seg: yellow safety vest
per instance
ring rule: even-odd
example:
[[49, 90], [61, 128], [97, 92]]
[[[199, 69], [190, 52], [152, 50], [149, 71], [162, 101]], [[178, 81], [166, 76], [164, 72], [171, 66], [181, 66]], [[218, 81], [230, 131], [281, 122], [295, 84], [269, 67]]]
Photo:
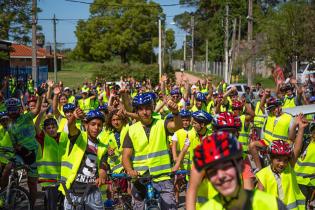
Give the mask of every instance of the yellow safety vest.
[[[177, 138], [177, 147], [176, 149], [178, 154], [183, 149], [186, 138], [188, 138], [188, 131], [185, 130], [185, 129], [181, 129], [177, 131], [176, 130], [175, 134]], [[187, 171], [188, 167], [188, 163], [190, 162], [189, 157], [189, 153], [187, 152], [184, 157], [183, 164], [181, 166], [182, 169], [186, 169]]]
[[68, 103], [76, 104], [75, 103], [75, 98], [72, 94], [68, 99]]
[[88, 113], [91, 109], [91, 99], [89, 98], [85, 98], [87, 99], [79, 99], [78, 102], [79, 108], [83, 110], [85, 112], [83, 113]]
[[[158, 120], [154, 119], [152, 123], [149, 139], [147, 137], [142, 124], [138, 122], [130, 126], [128, 132], [132, 142], [133, 143], [134, 155], [132, 162], [134, 170], [138, 171], [142, 176], [145, 172], [149, 171], [151, 175], [157, 175], [165, 173], [171, 172], [171, 165], [169, 149], [168, 141], [165, 130], [164, 125], [165, 120]], [[156, 179], [155, 181], [161, 181], [171, 179], [167, 176]]]
[[[273, 196], [267, 193], [263, 192], [259, 190], [254, 190], [254, 192], [251, 204], [252, 210], [277, 210], [278, 208], [278, 203], [277, 199]], [[216, 198], [209, 200], [206, 204], [202, 206], [201, 210], [223, 210], [227, 209], [223, 207], [222, 202], [219, 197], [216, 197]]]
[[[294, 172], [291, 168], [289, 164], [280, 175], [281, 183], [284, 196], [282, 202], [286, 205], [288, 209], [302, 209], [300, 210], [305, 209], [305, 198], [303, 194], [301, 192], [298, 185], [295, 173]], [[264, 191], [268, 193], [277, 197], [279, 196], [278, 193], [278, 185], [270, 166], [268, 166], [260, 170], [256, 175], [256, 176], [263, 186], [264, 187]]]
[[263, 129], [263, 139], [268, 142], [265, 142], [270, 144], [271, 141], [278, 140], [288, 140], [289, 132], [289, 128], [292, 117], [291, 115], [284, 113], [278, 118], [276, 125], [275, 123], [276, 117], [274, 116], [268, 116], [267, 121]]
[[[81, 132], [76, 141], [70, 153], [69, 154], [70, 145], [70, 141], [68, 141], [66, 146], [65, 153], [62, 157], [61, 168], [61, 180], [66, 182], [66, 189], [70, 189], [71, 185], [75, 179], [80, 166], [87, 147], [88, 139], [87, 133], [82, 131]], [[100, 164], [102, 158], [106, 152], [106, 145], [99, 141], [97, 146], [97, 164], [99, 168]], [[62, 186], [59, 186], [59, 190], [65, 195], [65, 194], [64, 190]]]
[[207, 112], [211, 114], [215, 114], [214, 107], [215, 109], [214, 101], [213, 100], [209, 101], [209, 102], [206, 109], [207, 109]]
[[261, 102], [259, 101], [258, 101], [255, 108], [254, 126], [254, 127], [258, 128], [262, 128], [264, 124], [266, 117], [263, 112], [260, 108], [260, 106]]
[[249, 140], [249, 133], [250, 129], [249, 128], [245, 128], [245, 120], [246, 116], [245, 115], [241, 115], [240, 118], [242, 125], [241, 129], [239, 133], [238, 141], [242, 144], [243, 152], [244, 155], [247, 155]]
[[209, 181], [207, 178], [204, 178], [200, 185], [199, 185], [197, 193], [196, 204], [196, 210], [198, 210], [202, 208], [207, 202], [215, 197], [218, 193], [218, 192]]
[[284, 103], [282, 107], [285, 108], [291, 108], [296, 107], [295, 101], [295, 97], [291, 98], [290, 98], [286, 95], [284, 98]]
[[[39, 179], [52, 180], [60, 180], [61, 163], [61, 159], [65, 152], [66, 147], [68, 140], [68, 134], [64, 132], [63, 131], [60, 135], [59, 139], [59, 143], [57, 143], [55, 139], [45, 134], [44, 141], [44, 149], [42, 153], [37, 160], [37, 163]], [[40, 186], [48, 186], [55, 185], [56, 183], [43, 182]]]
[[5, 153], [1, 152], [0, 155], [0, 163], [6, 164], [9, 163], [9, 159], [13, 157], [14, 155], [14, 150], [11, 139], [10, 138], [8, 131], [5, 130], [1, 124], [0, 127], [0, 131], [1, 135], [0, 144], [0, 148], [1, 148], [12, 151], [12, 152]]
[[[58, 126], [58, 131], [56, 132], [63, 132], [65, 131], [65, 127], [68, 122], [69, 121], [65, 118], [61, 118], [61, 119]], [[81, 122], [80, 120], [76, 120], [76, 127], [79, 129], [81, 129]]]
[[112, 149], [114, 149], [114, 155], [108, 157], [108, 163], [113, 174], [114, 173], [121, 173], [124, 168], [123, 169], [122, 162], [122, 148], [123, 142], [127, 133], [129, 129], [129, 125], [127, 123], [122, 129], [120, 133], [120, 145], [119, 149], [113, 132], [110, 132], [108, 138], [106, 139], [107, 141], [105, 144], [109, 146]]
[[312, 175], [314, 175], [315, 173], [315, 161], [314, 157], [315, 153], [315, 142], [314, 140], [310, 142], [305, 152], [306, 152], [305, 157], [302, 158], [301, 156], [298, 158], [297, 163], [296, 162], [294, 169], [297, 177], [297, 181], [299, 185], [300, 184], [308, 186], [315, 186], [315, 179], [306, 178], [305, 176]]

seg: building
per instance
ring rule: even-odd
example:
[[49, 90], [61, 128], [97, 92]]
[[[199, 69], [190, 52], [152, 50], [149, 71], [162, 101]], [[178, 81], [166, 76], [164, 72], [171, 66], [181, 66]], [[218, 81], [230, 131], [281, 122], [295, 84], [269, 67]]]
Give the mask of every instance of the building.
[[10, 50], [11, 42], [3, 40], [0, 40], [0, 77], [3, 78], [4, 76], [9, 74], [10, 66], [10, 58], [9, 60]]
[[[29, 46], [13, 43], [11, 47], [12, 49], [10, 53], [10, 66], [11, 68], [30, 67], [32, 66], [32, 48]], [[51, 47], [43, 48], [39, 48], [38, 46], [37, 51], [37, 65], [40, 66], [46, 66], [48, 67], [48, 71], [54, 71], [54, 56], [52, 52]], [[61, 54], [57, 53], [57, 71], [61, 70], [61, 64], [63, 57]]]

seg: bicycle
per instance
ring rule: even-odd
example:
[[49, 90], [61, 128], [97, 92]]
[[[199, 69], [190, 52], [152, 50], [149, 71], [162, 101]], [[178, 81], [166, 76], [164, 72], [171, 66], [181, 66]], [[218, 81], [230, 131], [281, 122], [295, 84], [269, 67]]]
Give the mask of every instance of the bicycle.
[[[23, 176], [24, 172], [23, 171], [24, 169], [28, 169], [28, 166], [23, 164], [19, 162], [14, 157], [8, 159], [11, 163], [12, 164], [9, 175], [8, 184], [5, 188], [0, 190], [0, 210], [32, 210], [30, 196], [28, 191], [24, 188], [20, 186], [19, 185]], [[3, 153], [12, 153], [12, 150], [7, 149], [3, 148], [0, 148], [0, 152]]]
[[113, 196], [112, 201], [113, 199], [113, 205], [105, 205], [105, 209], [109, 209], [107, 210], [113, 209], [130, 210], [132, 209], [131, 202], [131, 196], [129, 195], [125, 192], [124, 191], [121, 186], [117, 185], [116, 180], [120, 180], [124, 179], [126, 180], [130, 180], [130, 178], [125, 173], [121, 173], [119, 174], [109, 174], [109, 176], [111, 180], [106, 183], [110, 186], [110, 191], [113, 192]]
[[72, 193], [72, 191], [66, 188], [66, 186], [65, 182], [60, 182], [60, 183], [64, 190], [65, 194], [65, 200], [66, 198], [68, 202], [72, 207], [73, 205], [74, 210], [86, 210], [85, 199], [88, 194], [93, 187], [96, 187], [96, 185], [92, 184], [87, 184], [87, 188], [85, 190], [81, 195], [80, 193], [80, 200], [76, 200], [71, 198], [70, 193]]
[[[158, 174], [160, 175], [153, 175], [145, 174], [141, 176], [136, 178], [132, 178], [138, 180], [141, 184], [145, 186], [146, 192], [145, 191], [144, 206], [144, 210], [161, 210], [160, 201], [160, 193], [163, 193], [163, 191], [158, 192], [158, 191], [154, 189], [153, 184], [153, 180], [162, 176], [169, 176], [173, 177], [175, 175], [182, 173], [188, 173], [188, 172], [184, 170], [182, 171], [173, 172]], [[127, 178], [131, 179], [127, 174], [123, 175]]]
[[54, 209], [54, 207], [51, 207], [49, 204], [50, 199], [49, 196], [56, 193], [57, 195], [57, 201], [52, 201], [55, 202], [56, 202], [56, 206], [58, 210], [63, 210], [63, 205], [64, 207], [63, 200], [64, 202], [64, 197], [60, 191], [58, 191], [59, 182], [55, 180], [46, 180], [43, 179], [39, 180], [39, 183], [51, 183], [51, 185], [42, 187], [42, 191], [45, 192], [44, 197], [44, 204], [45, 210], [49, 210], [52, 208]]

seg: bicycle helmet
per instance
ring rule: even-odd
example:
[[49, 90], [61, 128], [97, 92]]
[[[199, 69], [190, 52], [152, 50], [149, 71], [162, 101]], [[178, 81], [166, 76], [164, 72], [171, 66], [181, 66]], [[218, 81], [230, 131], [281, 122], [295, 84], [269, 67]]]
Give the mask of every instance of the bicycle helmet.
[[311, 103], [314, 103], [315, 101], [315, 96], [311, 96], [309, 99], [310, 104]]
[[15, 98], [10, 98], [5, 101], [5, 102], [7, 110], [8, 113], [10, 114], [19, 113], [20, 111], [21, 103], [19, 99]]
[[276, 141], [272, 141], [268, 148], [268, 151], [270, 155], [276, 155], [291, 156], [293, 150], [291, 145], [287, 142], [282, 140], [274, 140]]
[[241, 121], [239, 117], [240, 116], [233, 115], [232, 113], [228, 112], [222, 112], [222, 113], [215, 115], [214, 119], [213, 120], [213, 126], [218, 129], [228, 128], [232, 128], [239, 129], [241, 128]]
[[152, 99], [154, 101], [158, 100], [157, 99], [157, 95], [153, 92], [148, 92], [143, 94], [148, 94]]
[[48, 117], [50, 118], [45, 119], [43, 125], [44, 128], [48, 126], [48, 125], [52, 125], [52, 124], [56, 126], [58, 125], [56, 119], [52, 117]]
[[88, 122], [94, 119], [99, 119], [103, 121], [103, 122], [105, 121], [103, 113], [99, 112], [101, 111], [94, 110], [89, 111], [86, 115], [85, 120], [87, 122]]
[[181, 94], [179, 89], [177, 87], [176, 89], [172, 89], [170, 92], [170, 95], [175, 95], [176, 94], [180, 95]]
[[282, 102], [280, 100], [273, 97], [270, 97], [267, 101], [267, 105], [266, 110], [270, 111], [271, 109], [275, 108], [280, 105], [282, 105]]
[[132, 104], [134, 107], [138, 107], [142, 105], [147, 105], [152, 104], [153, 100], [151, 96], [147, 94], [139, 94], [135, 96], [133, 100]]
[[9, 118], [8, 113], [5, 111], [1, 112], [0, 113], [0, 120], [4, 119]]
[[242, 156], [242, 145], [238, 142], [237, 138], [230, 133], [226, 131], [218, 131], [209, 136], [204, 140], [202, 144], [198, 145], [194, 151], [194, 156], [193, 158], [194, 164], [197, 170], [200, 171], [204, 169], [207, 169], [213, 166], [229, 160], [239, 160]]
[[234, 100], [232, 103], [232, 109], [235, 110], [243, 110], [243, 108], [244, 104], [240, 101], [238, 100]]
[[174, 118], [174, 115], [171, 113], [169, 113], [166, 117], [165, 119], [168, 120], [170, 120]]
[[201, 92], [197, 92], [196, 95], [196, 100], [201, 101], [205, 103], [206, 103], [206, 95], [205, 94]]
[[183, 118], [190, 118], [192, 114], [190, 111], [186, 110], [181, 110], [179, 113], [179, 115]]
[[75, 105], [71, 103], [66, 103], [68, 104], [63, 105], [63, 111], [66, 112], [70, 112], [74, 111], [76, 107], [75, 106]]
[[198, 122], [207, 124], [211, 123], [212, 119], [212, 118], [211, 114], [208, 113], [202, 110], [194, 112], [192, 114], [193, 119], [197, 121]]
[[108, 104], [107, 103], [104, 103], [104, 105], [97, 106], [99, 107], [95, 110], [100, 111], [107, 111], [108, 109]]
[[38, 101], [37, 100], [37, 97], [35, 95], [31, 95], [33, 96], [28, 97], [27, 103], [34, 102]]

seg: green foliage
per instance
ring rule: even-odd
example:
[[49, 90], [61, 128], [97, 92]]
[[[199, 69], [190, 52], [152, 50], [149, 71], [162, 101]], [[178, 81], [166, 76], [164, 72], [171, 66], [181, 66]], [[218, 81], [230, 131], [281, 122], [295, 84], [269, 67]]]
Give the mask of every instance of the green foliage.
[[9, 58], [8, 54], [5, 52], [0, 51], [0, 60], [8, 60]]
[[298, 2], [291, 2], [284, 4], [276, 11], [270, 11], [260, 26], [262, 32], [265, 36], [265, 40], [262, 51], [266, 55], [270, 56], [275, 63], [286, 66], [290, 66], [296, 59], [301, 61], [306, 60], [311, 60], [314, 58], [315, 44], [315, 39], [313, 35], [315, 32], [314, 24], [315, 20], [315, 10], [309, 4]]
[[134, 63], [129, 65], [127, 64], [122, 64], [111, 62], [109, 63], [105, 63], [93, 74], [93, 78], [97, 77], [106, 79], [108, 81], [119, 81], [121, 76], [126, 77], [131, 76], [135, 78], [137, 80], [142, 80], [145, 78], [150, 78], [154, 85], [158, 83], [159, 72], [158, 69], [158, 65], [155, 64], [149, 65], [138, 63]]
[[[163, 16], [161, 7], [157, 4], [153, 2], [148, 2], [144, 0], [137, 1], [138, 6], [127, 6], [131, 4], [134, 5], [135, 1], [131, 0], [119, 1], [121, 0], [95, 0], [90, 9], [91, 15], [88, 21], [79, 21], [75, 32], [78, 40], [78, 43], [74, 51], [74, 57], [82, 59], [102, 62], [111, 59], [116, 56], [120, 57], [122, 63], [128, 63], [132, 60], [138, 60], [144, 63], [153, 63], [155, 58], [153, 49], [158, 45], [158, 18]], [[117, 4], [117, 7], [107, 6], [107, 4], [113, 5]]]
[[[20, 43], [24, 43], [25, 44], [31, 41], [29, 34], [31, 27], [31, 20], [30, 18], [32, 14], [32, 7], [31, 0], [1, 0], [0, 3], [0, 39], [3, 39], [7, 40], [11, 39]], [[38, 7], [37, 11], [40, 12], [40, 10]], [[39, 31], [41, 28], [39, 25]]]

